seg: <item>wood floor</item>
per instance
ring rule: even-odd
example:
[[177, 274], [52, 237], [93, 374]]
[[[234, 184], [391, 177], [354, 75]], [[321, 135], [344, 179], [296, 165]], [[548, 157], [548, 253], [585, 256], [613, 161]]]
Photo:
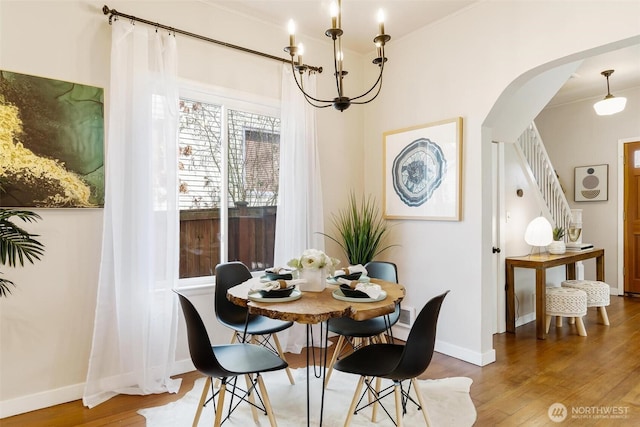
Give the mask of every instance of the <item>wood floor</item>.
[[[483, 368], [437, 353], [423, 378], [440, 378], [454, 376], [466, 376], [472, 378], [471, 395], [478, 413], [476, 426], [525, 426], [562, 425], [585, 426], [640, 426], [640, 298], [613, 297], [608, 312], [611, 326], [601, 325], [595, 309], [590, 309], [584, 320], [588, 337], [578, 336], [574, 325], [555, 328], [552, 323], [548, 339], [543, 341], [535, 338], [535, 322], [519, 327], [516, 334], [500, 334], [493, 337], [498, 361]], [[199, 374], [193, 372], [181, 376], [183, 380], [180, 392], [174, 395], [130, 396], [119, 395], [91, 410], [84, 408], [80, 400], [0, 420], [1, 427], [80, 426], [145, 426], [145, 419], [136, 413], [137, 409], [162, 405], [178, 399], [192, 387]], [[568, 418], [562, 423], [553, 423], [548, 416], [549, 407], [555, 403], [562, 403], [568, 409]], [[300, 355], [286, 354], [292, 367], [304, 367], [305, 353]]]

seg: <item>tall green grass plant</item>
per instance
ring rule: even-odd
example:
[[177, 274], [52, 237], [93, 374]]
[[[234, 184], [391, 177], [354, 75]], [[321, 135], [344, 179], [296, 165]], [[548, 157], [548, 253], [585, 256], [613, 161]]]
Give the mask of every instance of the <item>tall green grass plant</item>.
[[375, 199], [371, 196], [363, 198], [359, 204], [353, 191], [349, 197], [349, 202], [346, 208], [333, 215], [332, 221], [339, 235], [335, 237], [322, 233], [327, 237], [337, 243], [343, 250], [351, 265], [364, 264], [372, 260], [383, 251], [397, 245], [390, 245], [384, 246], [384, 241], [389, 231], [386, 222], [381, 215]]

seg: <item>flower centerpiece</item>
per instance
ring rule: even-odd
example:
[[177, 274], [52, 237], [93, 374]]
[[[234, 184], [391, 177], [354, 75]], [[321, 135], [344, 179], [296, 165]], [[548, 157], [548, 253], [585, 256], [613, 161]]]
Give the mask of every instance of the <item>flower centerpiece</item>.
[[306, 249], [299, 258], [294, 258], [289, 261], [287, 265], [297, 270], [301, 279], [305, 279], [307, 281], [299, 286], [302, 291], [308, 291], [319, 292], [323, 291], [326, 286], [326, 280], [327, 276], [333, 274], [335, 268], [340, 262], [338, 259], [330, 257], [320, 250], [314, 249]]

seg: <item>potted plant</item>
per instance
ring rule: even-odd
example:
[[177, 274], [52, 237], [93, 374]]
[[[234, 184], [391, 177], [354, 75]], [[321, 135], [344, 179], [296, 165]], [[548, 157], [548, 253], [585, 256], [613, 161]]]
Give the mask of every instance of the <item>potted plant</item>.
[[328, 256], [322, 251], [315, 249], [306, 249], [299, 258], [291, 259], [287, 264], [298, 271], [299, 278], [305, 279], [305, 283], [300, 284], [300, 290], [305, 291], [320, 292], [324, 290], [326, 286], [326, 277], [333, 274], [335, 267], [339, 264], [339, 260]]
[[351, 192], [348, 205], [344, 210], [339, 211], [337, 215], [333, 215], [333, 223], [339, 235], [338, 238], [322, 233], [327, 237], [337, 243], [343, 250], [349, 261], [350, 265], [365, 264], [373, 260], [378, 254], [395, 245], [383, 246], [383, 242], [389, 231], [386, 222], [381, 215], [375, 200], [370, 196], [358, 203], [353, 192]]
[[[32, 234], [18, 226], [18, 225], [10, 219], [14, 217], [25, 222], [34, 222], [42, 218], [38, 214], [29, 211], [10, 209], [0, 209], [0, 263], [12, 267], [17, 265], [24, 266], [25, 259], [32, 263], [41, 256], [44, 252], [44, 245], [35, 239], [38, 235]], [[6, 297], [11, 291], [9, 285], [16, 286], [12, 281], [0, 277], [0, 297]]]
[[564, 228], [560, 227], [555, 227], [553, 230], [553, 241], [547, 248], [548, 252], [552, 254], [564, 254], [566, 251], [566, 247], [565, 243], [563, 239], [565, 232]]

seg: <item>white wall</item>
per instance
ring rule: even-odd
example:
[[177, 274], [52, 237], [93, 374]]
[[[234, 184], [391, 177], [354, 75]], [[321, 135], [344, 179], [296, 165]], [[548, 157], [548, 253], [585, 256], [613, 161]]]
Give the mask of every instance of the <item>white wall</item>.
[[[549, 2], [515, 1], [511, 2], [481, 2], [450, 18], [389, 44], [387, 51], [390, 59], [382, 98], [366, 110], [364, 133], [366, 141], [378, 141], [365, 155], [365, 189], [382, 197], [382, 142], [380, 135], [385, 131], [461, 116], [464, 120], [464, 137], [463, 218], [461, 222], [397, 221], [394, 232], [402, 246], [392, 255], [402, 273], [402, 281], [407, 287], [406, 305], [422, 307], [429, 298], [445, 289], [452, 291], [445, 301], [440, 318], [437, 349], [480, 365], [490, 363], [495, 357], [492, 346], [492, 335], [496, 314], [496, 292], [501, 292], [492, 273], [495, 256], [491, 254], [492, 240], [491, 147], [492, 129], [511, 119], [509, 115], [488, 117], [495, 104], [509, 101], [501, 95], [518, 77], [540, 66], [539, 72], [581, 59], [577, 53], [639, 35], [640, 4], [617, 2]], [[534, 115], [523, 122], [533, 121]]]
[[[42, 261], [21, 269], [2, 269], [3, 274], [17, 284], [11, 296], [0, 300], [0, 418], [81, 397], [86, 374], [91, 343], [100, 257], [103, 214], [101, 209], [38, 209], [43, 221], [29, 228], [40, 235], [47, 249]], [[103, 87], [108, 100], [111, 28], [102, 10], [103, 0], [45, 1], [12, 1], [0, 0], [0, 69]], [[283, 46], [288, 43], [285, 25], [277, 27], [246, 16], [240, 16], [198, 1], [109, 1], [107, 5], [124, 13], [242, 46], [284, 57]], [[220, 46], [178, 35], [180, 63], [179, 73], [184, 79], [280, 99], [282, 63], [234, 51]], [[356, 160], [362, 157], [362, 109], [354, 107], [342, 115], [327, 108], [318, 113], [318, 133], [326, 215], [345, 204], [349, 190], [362, 191], [363, 164]], [[331, 46], [312, 38], [298, 37], [306, 46], [305, 62], [329, 69]], [[190, 292], [199, 308], [209, 313], [208, 324], [211, 331], [217, 331], [215, 341], [227, 342], [231, 334], [216, 328], [212, 306], [213, 294], [211, 288]], [[361, 79], [360, 56], [347, 54], [350, 87], [355, 91]], [[330, 71], [318, 76], [318, 94], [331, 94], [333, 88]], [[177, 360], [188, 359], [184, 334], [181, 334]], [[332, 255], [342, 256], [333, 249]]]

